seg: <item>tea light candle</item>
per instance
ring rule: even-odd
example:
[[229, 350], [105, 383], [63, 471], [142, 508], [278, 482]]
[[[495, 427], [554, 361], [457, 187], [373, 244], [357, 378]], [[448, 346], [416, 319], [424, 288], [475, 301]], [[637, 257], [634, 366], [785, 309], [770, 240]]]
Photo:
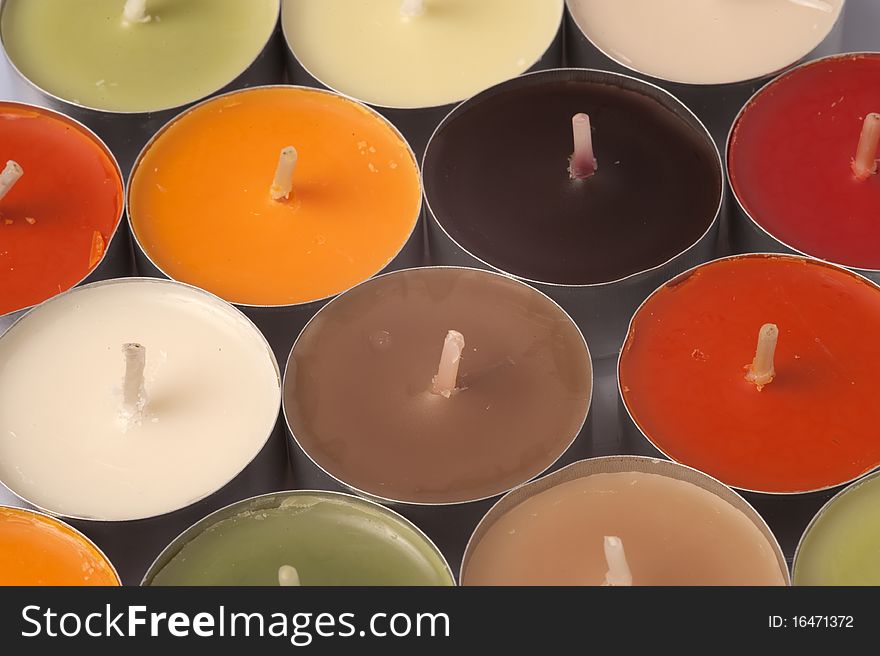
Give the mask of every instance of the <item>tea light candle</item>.
[[0, 586], [119, 586], [119, 579], [112, 565], [96, 546], [81, 534], [63, 522], [42, 514], [22, 509], [0, 506], [0, 581]]
[[[130, 221], [140, 254], [139, 269], [196, 285], [236, 304], [277, 308], [325, 300], [380, 272], [399, 255], [421, 262], [421, 234], [401, 253], [413, 233], [420, 215], [421, 193], [418, 168], [409, 146], [385, 120], [358, 103], [329, 92], [293, 87], [268, 87], [232, 93], [200, 104], [168, 125], [151, 141], [132, 173], [128, 202]], [[283, 352], [286, 357], [297, 329], [288, 323], [283, 329], [289, 340]], [[291, 147], [296, 162], [280, 162], [280, 152]], [[279, 180], [290, 186], [276, 198], [272, 188]]]
[[874, 474], [848, 487], [832, 499], [816, 516], [804, 535], [799, 546], [793, 569], [794, 585], [813, 586], [831, 586], [880, 585], [880, 563], [876, 557], [880, 547], [880, 474]]
[[[39, 507], [70, 518], [118, 521], [158, 516], [184, 507], [215, 492], [233, 479], [263, 448], [276, 423], [281, 398], [278, 369], [263, 337], [242, 314], [207, 293], [168, 280], [128, 279], [92, 284], [61, 295], [32, 310], [0, 339], [0, 480], [18, 496]], [[126, 344], [139, 344], [142, 353], [140, 367], [123, 353]], [[134, 412], [128, 402], [131, 377], [136, 378]]]
[[[880, 329], [880, 289], [866, 279], [831, 265], [801, 257], [755, 255], [730, 258], [703, 265], [669, 282], [648, 299], [635, 316], [618, 364], [622, 399], [635, 425], [659, 450], [675, 460], [697, 468], [734, 487], [749, 491], [788, 495], [831, 488], [860, 477], [880, 465], [880, 441], [876, 440], [880, 413], [875, 397], [876, 372], [880, 363], [880, 344], [868, 337]], [[777, 345], [762, 344], [767, 329]]]
[[880, 176], [876, 176], [876, 163], [880, 156], [880, 54], [839, 55], [799, 67], [768, 85], [745, 106], [732, 131], [728, 151], [728, 164], [731, 186], [745, 215], [739, 224], [741, 248], [796, 251], [852, 268], [880, 281], [880, 223], [877, 219], [880, 206]]
[[[123, 208], [123, 183], [116, 161], [98, 138], [73, 120], [46, 109], [12, 102], [0, 102], [0, 248], [0, 334], [5, 328], [2, 315], [28, 308], [80, 283], [92, 272], [97, 276], [130, 273], [130, 257], [123, 257], [124, 263], [116, 261], [116, 251], [128, 252], [127, 239], [115, 239]], [[96, 272], [111, 247], [114, 252], [114, 261]]]
[[[596, 355], [607, 355], [617, 349], [631, 312], [658, 283], [650, 280], [680, 272], [683, 253], [692, 260], [713, 252], [712, 232], [721, 202], [722, 183], [720, 158], [710, 137], [685, 107], [659, 89], [619, 75], [594, 71], [566, 70], [530, 74], [502, 84], [462, 104], [440, 125], [428, 148], [424, 162], [424, 181], [427, 204], [433, 218], [430, 235], [432, 255], [459, 263], [491, 267], [538, 284], [576, 317]], [[588, 163], [582, 175], [577, 169], [580, 159]], [[584, 293], [579, 302], [574, 292]]]
[[284, 0], [282, 14], [284, 32], [293, 54], [309, 73], [330, 88], [376, 106], [399, 108], [425, 108], [456, 103], [496, 83], [523, 73], [542, 58], [559, 31], [563, 9], [563, 0], [378, 0], [352, 3], [345, 0]]
[[243, 501], [216, 512], [189, 529], [160, 555], [144, 579], [145, 585], [326, 586], [448, 586], [454, 584], [454, 579], [440, 552], [417, 528], [395, 513], [376, 504], [346, 495], [327, 492], [299, 491], [274, 494]]
[[429, 268], [396, 272], [368, 281], [331, 302], [306, 327], [291, 352], [284, 380], [284, 412], [297, 445], [321, 468], [346, 486], [374, 497], [413, 504], [457, 504], [493, 497], [536, 476], [554, 463], [573, 442], [584, 423], [591, 399], [592, 375], [589, 352], [577, 327], [555, 303], [526, 285], [493, 273], [455, 268]]
[[697, 471], [667, 462], [635, 457], [610, 457], [580, 462], [510, 493], [491, 510], [477, 528], [469, 544], [461, 577], [462, 585], [631, 585], [658, 586], [681, 585], [785, 585], [788, 581], [787, 569], [776, 541], [756, 512], [730, 489]]
[[143, 112], [161, 110], [191, 103], [223, 88], [244, 72], [263, 50], [277, 26], [280, 0], [188, 0], [185, 4], [171, 0], [70, 2], [65, 0], [5, 0], [2, 15], [2, 40], [12, 64], [29, 80], [42, 90], [73, 104], [113, 112]]

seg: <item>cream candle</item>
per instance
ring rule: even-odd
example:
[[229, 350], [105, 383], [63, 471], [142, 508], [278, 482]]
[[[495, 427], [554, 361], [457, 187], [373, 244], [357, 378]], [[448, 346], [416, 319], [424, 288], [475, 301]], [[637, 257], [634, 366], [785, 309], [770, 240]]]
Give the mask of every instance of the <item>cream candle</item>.
[[509, 493], [487, 514], [474, 533], [464, 560], [461, 577], [462, 585], [785, 585], [789, 575], [780, 548], [760, 516], [735, 492], [700, 472], [666, 461], [630, 456], [617, 456], [580, 462]]
[[[265, 340], [243, 315], [217, 298], [199, 290], [170, 281], [130, 279], [88, 285], [59, 296], [32, 310], [0, 339], [0, 478], [15, 494], [48, 511], [70, 517], [107, 520], [130, 520], [160, 515], [184, 507], [220, 489], [247, 466], [263, 448], [276, 423], [280, 401], [279, 371]], [[134, 394], [142, 394], [135, 413], [127, 410], [128, 379], [143, 376]], [[138, 344], [144, 353], [142, 374], [122, 351], [125, 344]]]

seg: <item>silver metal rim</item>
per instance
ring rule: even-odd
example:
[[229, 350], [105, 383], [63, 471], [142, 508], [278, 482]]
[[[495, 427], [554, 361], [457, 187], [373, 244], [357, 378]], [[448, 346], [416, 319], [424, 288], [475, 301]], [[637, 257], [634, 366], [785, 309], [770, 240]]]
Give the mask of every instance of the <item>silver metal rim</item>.
[[[177, 281], [146, 277], [128, 277], [99, 281], [63, 292], [35, 307], [35, 311], [48, 304], [81, 290], [132, 283], [141, 283], [156, 284], [183, 288], [203, 296], [211, 302], [219, 305], [250, 327], [261, 342], [274, 368], [279, 387], [279, 397], [283, 396], [282, 378], [276, 357], [264, 335], [248, 317], [239, 309], [213, 294], [200, 288]], [[20, 494], [0, 479], [0, 484], [21, 501], [48, 516], [62, 519], [95, 523], [118, 524], [161, 518], [192, 506], [220, 491], [239, 476], [259, 455], [269, 441], [276, 427], [281, 404], [280, 397], [275, 419], [267, 434], [254, 455], [237, 470], [233, 476], [214, 489], [177, 507], [158, 514], [114, 519], [81, 516], [54, 511], [43, 507]], [[0, 343], [30, 317], [31, 312], [17, 319], [4, 334], [0, 336]]]
[[314, 315], [305, 326], [295, 341], [288, 356], [282, 386], [282, 410], [288, 434], [288, 439], [293, 442], [292, 446], [299, 449], [317, 469], [344, 488], [361, 497], [384, 504], [390, 504], [405, 507], [461, 507], [495, 498], [521, 486], [552, 468], [571, 448], [583, 430], [591, 409], [594, 387], [594, 370], [590, 350], [582, 331], [564, 309], [546, 294], [515, 279], [496, 272], [466, 267], [450, 266], [431, 266], [406, 269], [385, 273], [359, 284], [350, 291], [355, 291], [360, 287], [389, 276], [403, 275], [414, 271], [421, 272], [429, 270], [455, 270], [500, 278], [518, 285], [522, 285], [539, 295], [560, 312], [571, 324], [581, 338], [589, 366], [590, 380], [590, 392], [579, 428], [575, 432], [565, 447], [553, 461], [530, 478], [517, 485], [483, 497], [451, 502], [420, 502], [384, 497], [358, 488], [349, 484], [326, 469], [314, 459], [307, 449], [303, 447], [291, 426], [284, 392], [291, 361], [300, 340], [323, 312], [332, 306], [333, 300]]

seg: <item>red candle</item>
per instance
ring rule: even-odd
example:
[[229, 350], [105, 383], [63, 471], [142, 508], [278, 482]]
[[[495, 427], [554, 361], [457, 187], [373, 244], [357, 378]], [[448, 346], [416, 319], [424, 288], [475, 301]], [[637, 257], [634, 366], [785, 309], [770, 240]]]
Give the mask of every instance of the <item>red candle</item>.
[[799, 67], [768, 85], [744, 108], [733, 130], [728, 151], [728, 163], [731, 185], [744, 209], [762, 229], [794, 250], [855, 269], [880, 270], [880, 175], [853, 171], [859, 150], [866, 161], [880, 157], [870, 134], [866, 134], [866, 117], [880, 111], [880, 54], [859, 54], [830, 57]]
[[634, 317], [619, 363], [620, 390], [625, 404], [638, 428], [666, 455], [740, 489], [776, 493], [804, 492], [836, 486], [861, 476], [880, 465], [880, 406], [877, 402], [877, 379], [880, 363], [880, 287], [847, 270], [815, 260], [793, 256], [748, 255], [715, 261], [685, 273], [654, 292]]
[[32, 306], [76, 285], [99, 263], [120, 220], [123, 203], [123, 186], [120, 172], [112, 156], [94, 135], [74, 121], [45, 109], [9, 102], [0, 102], [0, 169], [18, 169], [18, 174], [0, 199], [0, 315]]

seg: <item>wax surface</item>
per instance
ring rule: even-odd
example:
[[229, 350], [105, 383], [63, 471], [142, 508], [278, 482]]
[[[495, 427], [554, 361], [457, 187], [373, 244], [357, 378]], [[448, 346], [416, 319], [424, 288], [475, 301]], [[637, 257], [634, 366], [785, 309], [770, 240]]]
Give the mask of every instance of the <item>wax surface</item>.
[[119, 223], [123, 202], [123, 184], [115, 163], [93, 136], [73, 122], [43, 109], [0, 102], [0, 170], [12, 159], [20, 164], [25, 173], [0, 202], [0, 315], [37, 304], [77, 284], [90, 272], [93, 234], [97, 231], [106, 245]]
[[49, 517], [16, 508], [0, 507], [0, 586], [119, 586], [119, 581], [112, 567], [103, 555], [85, 538], [65, 524]]
[[771, 84], [747, 107], [736, 126], [729, 152], [729, 168], [733, 187], [749, 214], [772, 235], [801, 252], [846, 266], [867, 269], [880, 269], [880, 176], [875, 175], [862, 182], [856, 180], [851, 168], [865, 117], [869, 112], [880, 112], [880, 55], [836, 57], [800, 68]]
[[[667, 455], [738, 488], [770, 492], [798, 492], [824, 488], [850, 481], [880, 465], [880, 406], [876, 401], [876, 380], [880, 357], [880, 343], [872, 337], [880, 331], [880, 290], [860, 277], [822, 263], [799, 258], [753, 256], [707, 264], [686, 278], [676, 278], [648, 300], [635, 317], [619, 363], [620, 384], [626, 404], [642, 431]], [[778, 326], [779, 334], [775, 360], [776, 378], [760, 391], [745, 379], [745, 368], [754, 359], [759, 328], [770, 321]]]
[[[473, 500], [503, 492], [541, 473], [563, 453], [584, 421], [591, 395], [591, 367], [583, 338], [569, 318], [548, 299], [521, 284], [491, 273], [429, 268], [390, 275], [366, 283], [327, 306], [307, 328], [295, 346], [285, 379], [285, 408], [292, 431], [305, 450], [322, 467], [351, 486], [383, 498], [428, 503]], [[452, 328], [465, 336], [457, 390], [450, 399], [430, 392], [446, 334]]]
[[880, 585], [880, 478], [874, 476], [854, 485], [835, 499], [805, 535], [793, 569], [794, 584], [807, 586], [824, 585], [844, 586], [863, 585]]
[[[232, 479], [260, 451], [276, 422], [281, 393], [277, 373], [264, 339], [244, 317], [224, 303], [201, 292], [164, 281], [124, 281], [79, 289], [34, 310], [0, 339], [0, 479], [16, 493], [44, 509], [70, 516], [119, 520], [145, 517], [176, 510], [217, 490]], [[121, 388], [124, 372], [123, 343], [138, 342], [146, 348], [146, 409], [142, 423], [129, 425], [121, 418]]]
[[146, 23], [125, 25], [122, 19], [125, 0], [6, 0], [2, 17], [2, 38], [10, 59], [26, 77], [45, 90], [63, 99], [97, 109], [125, 112], [141, 112], [169, 108], [195, 101], [217, 91], [231, 82], [254, 61], [276, 28], [280, 0], [147, 0], [147, 12], [153, 19]]
[[804, 5], [792, 0], [569, 0], [569, 6], [579, 26], [600, 49], [631, 68], [659, 78], [694, 84], [715, 84], [742, 81], [770, 74], [788, 66], [804, 57], [825, 39], [839, 16], [844, 0], [822, 0], [830, 11]]
[[623, 543], [634, 585], [781, 585], [785, 584], [773, 546], [746, 515], [716, 495], [693, 484], [659, 475], [637, 472], [595, 474], [559, 484], [524, 501], [499, 518], [475, 546], [461, 578], [463, 585], [602, 585], [608, 568], [604, 553], [604, 536], [617, 536]]
[[[151, 259], [171, 277], [202, 287], [232, 302], [261, 305], [283, 305], [317, 300], [339, 293], [376, 274], [390, 262], [406, 242], [418, 218], [421, 201], [418, 170], [410, 150], [391, 126], [358, 104], [329, 93], [295, 88], [269, 88], [236, 93], [204, 104], [179, 118], [150, 148], [133, 175], [130, 193], [131, 220], [136, 236]], [[292, 144], [299, 153], [290, 201], [274, 201], [269, 193], [281, 149]]]
[[285, 34], [294, 53], [309, 72], [331, 88], [369, 103], [402, 108], [438, 106], [460, 101], [496, 83], [521, 74], [537, 62], [548, 48], [558, 31], [563, 10], [563, 0], [425, 0], [425, 13], [412, 19], [401, 15], [402, 0], [284, 0], [282, 18]]
[[[532, 75], [527, 87], [496, 94], [473, 104], [440, 128], [426, 154], [424, 177], [427, 201], [442, 226], [466, 250], [497, 268], [533, 281], [564, 284], [607, 283], [662, 264], [694, 244], [706, 232], [716, 213], [721, 195], [721, 177], [716, 150], [706, 134], [699, 134], [674, 113], [648, 97], [607, 84], [577, 81], [550, 81], [543, 75]], [[582, 112], [590, 114], [599, 172], [585, 181], [572, 181], [567, 169], [573, 148], [572, 115]]]
[[315, 496], [308, 493], [295, 493], [289, 496], [253, 502], [233, 516], [216, 522], [185, 545], [148, 583], [155, 585], [237, 585], [278, 586], [278, 569], [285, 565], [296, 567], [302, 586], [367, 586], [390, 585], [415, 586], [453, 585], [447, 566], [429, 542], [409, 525], [388, 511], [363, 501], [332, 496]]

